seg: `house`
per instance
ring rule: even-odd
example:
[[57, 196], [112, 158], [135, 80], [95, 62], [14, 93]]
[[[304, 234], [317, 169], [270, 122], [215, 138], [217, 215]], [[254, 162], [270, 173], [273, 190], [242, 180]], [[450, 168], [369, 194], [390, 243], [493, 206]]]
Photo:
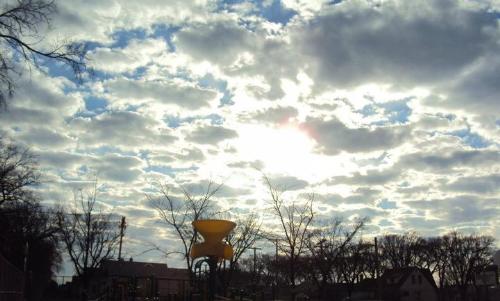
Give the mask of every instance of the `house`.
[[438, 301], [438, 289], [432, 275], [428, 269], [422, 269], [415, 267], [406, 267], [408, 268], [391, 269], [387, 270], [381, 277], [382, 299], [388, 301]]
[[95, 298], [105, 298], [105, 300], [114, 300], [118, 301], [127, 300], [149, 300], [155, 298], [159, 298], [169, 300], [189, 300], [189, 275], [187, 269], [168, 268], [167, 264], [159, 263], [155, 263], [117, 260], [105, 260], [101, 264], [91, 282], [89, 295]]

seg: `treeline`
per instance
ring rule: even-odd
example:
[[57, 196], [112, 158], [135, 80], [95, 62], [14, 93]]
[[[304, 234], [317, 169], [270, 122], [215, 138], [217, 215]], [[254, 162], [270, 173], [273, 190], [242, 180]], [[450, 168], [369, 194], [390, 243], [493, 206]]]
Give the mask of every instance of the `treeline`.
[[[16, 274], [24, 276], [24, 292], [12, 292], [16, 294], [24, 294], [24, 300], [42, 300], [45, 289], [50, 283], [63, 262], [63, 254], [67, 255], [74, 267], [76, 275], [83, 281], [84, 286], [88, 285], [89, 278], [103, 259], [113, 258], [119, 238], [119, 217], [103, 213], [97, 201], [97, 182], [93, 182], [93, 188], [88, 192], [82, 190], [75, 192], [71, 206], [52, 208], [42, 205], [40, 198], [33, 188], [40, 184], [40, 175], [35, 156], [26, 148], [17, 145], [0, 136], [0, 254], [9, 262], [8, 266], [17, 268]], [[0, 287], [1, 295], [14, 289], [7, 287]], [[7, 265], [0, 265], [0, 268], [5, 269]], [[2, 269], [1, 274], [7, 274]]]
[[[332, 299], [327, 290], [335, 284], [344, 284], [350, 294], [356, 284], [367, 278], [375, 279], [381, 276], [385, 270], [412, 267], [427, 269], [436, 277], [438, 287], [453, 286], [459, 290], [464, 301], [466, 289], [470, 285], [476, 285], [477, 275], [492, 263], [494, 240], [491, 236], [475, 235], [467, 235], [456, 232], [434, 237], [423, 237], [413, 232], [386, 235], [368, 240], [362, 239], [360, 233], [366, 227], [367, 219], [363, 218], [352, 221], [334, 219], [327, 222], [318, 220], [314, 209], [314, 194], [308, 195], [301, 199], [290, 199], [285, 190], [273, 184], [269, 178], [264, 177], [270, 196], [266, 212], [271, 213], [275, 222], [270, 232], [265, 232], [253, 214], [237, 221], [238, 226], [226, 241], [235, 248], [235, 256], [229, 263], [229, 268], [223, 269], [221, 264], [219, 272], [223, 275], [225, 287], [235, 285], [236, 280], [231, 281], [235, 273], [243, 271], [256, 275], [260, 279], [253, 279], [252, 283], [260, 282], [287, 287], [290, 294], [290, 299], [294, 300], [298, 286], [305, 283], [313, 285], [316, 297], [326, 300]], [[181, 195], [174, 195], [172, 187], [159, 186], [159, 193], [149, 197], [165, 224], [174, 232], [182, 243], [183, 248], [180, 252], [186, 260], [186, 265], [190, 271], [194, 272], [194, 262], [189, 256], [192, 245], [201, 239], [191, 228], [191, 221], [206, 218], [222, 218], [212, 198], [222, 187], [211, 182], [207, 186], [205, 192], [195, 197], [181, 187]], [[275, 254], [265, 254], [258, 257], [242, 258], [246, 251], [259, 245], [265, 240], [271, 241], [276, 249]]]
[[[376, 279], [389, 269], [399, 269], [413, 267], [428, 269], [435, 278], [440, 291], [446, 288], [455, 287], [463, 300], [467, 300], [466, 295], [468, 287], [476, 288], [478, 284], [478, 277], [492, 262], [494, 239], [488, 236], [472, 235], [466, 235], [456, 232], [434, 237], [423, 237], [413, 233], [409, 233], [394, 235], [386, 235], [368, 240], [353, 236], [351, 230], [339, 235], [338, 231], [329, 232], [321, 231], [314, 231], [306, 239], [307, 248], [295, 263], [295, 287], [304, 283], [313, 285], [311, 291], [315, 297], [325, 300], [334, 300], [330, 293], [333, 286], [342, 284], [349, 296], [357, 284], [366, 279]], [[264, 254], [257, 257], [254, 264], [254, 258], [250, 256], [240, 261], [240, 270], [256, 276], [256, 282], [273, 283], [280, 287], [286, 286], [291, 287], [290, 279], [291, 268], [290, 257], [279, 252], [274, 254]], [[339, 227], [342, 223], [337, 222], [335, 227]]]

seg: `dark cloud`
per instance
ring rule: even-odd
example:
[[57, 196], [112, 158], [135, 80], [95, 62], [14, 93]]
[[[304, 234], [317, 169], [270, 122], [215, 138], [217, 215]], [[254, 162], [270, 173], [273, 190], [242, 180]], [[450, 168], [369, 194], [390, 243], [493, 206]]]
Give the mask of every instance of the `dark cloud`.
[[462, 177], [448, 184], [446, 187], [447, 190], [472, 193], [483, 194], [494, 193], [500, 191], [500, 175], [496, 174], [491, 174], [491, 175], [475, 177]]
[[203, 107], [208, 106], [210, 101], [214, 99], [217, 95], [215, 91], [185, 84], [174, 83], [165, 81], [156, 81], [134, 80], [124, 78], [120, 78], [105, 82], [105, 87], [117, 103], [128, 102], [136, 105], [148, 100], [152, 100], [158, 103], [165, 104], [174, 104], [186, 109], [197, 109]]
[[20, 135], [18, 137], [30, 145], [36, 146], [42, 148], [54, 148], [67, 146], [75, 141], [69, 137], [65, 135], [43, 127], [39, 127], [37, 128], [32, 128]]
[[404, 203], [411, 207], [430, 211], [432, 215], [447, 221], [450, 223], [458, 223], [471, 222], [481, 220], [491, 220], [497, 218], [500, 213], [500, 209], [498, 207], [498, 199], [485, 199], [470, 195], [461, 195], [458, 196], [440, 199], [423, 200], [415, 201], [408, 201]]
[[285, 191], [300, 190], [308, 186], [309, 184], [308, 182], [293, 176], [274, 176], [269, 178], [270, 181], [273, 186], [274, 187], [281, 190]]
[[228, 167], [239, 168], [244, 168], [242, 169], [248, 168], [252, 168], [258, 170], [260, 170], [264, 168], [264, 164], [262, 161], [258, 160], [254, 161], [239, 161], [231, 163], [228, 164]]
[[215, 23], [203, 24], [196, 24], [182, 30], [175, 35], [175, 42], [179, 50], [189, 54], [196, 59], [201, 60], [208, 60], [221, 65], [230, 65], [235, 61], [238, 55], [244, 51], [252, 48], [252, 41], [254, 38], [252, 33], [244, 28], [230, 21], [219, 21]]
[[274, 107], [259, 111], [249, 116], [244, 118], [244, 120], [247, 120], [260, 122], [273, 123], [278, 124], [286, 122], [291, 118], [298, 116], [298, 110], [293, 107], [285, 107], [277, 106], [279, 107]]
[[137, 157], [126, 156], [113, 154], [108, 154], [94, 159], [89, 165], [91, 169], [96, 171], [98, 177], [106, 181], [125, 182], [129, 183], [138, 179], [138, 177], [144, 173], [141, 168], [145, 163]]
[[401, 175], [401, 171], [396, 168], [390, 168], [383, 170], [369, 170], [364, 174], [356, 172], [351, 176], [339, 176], [331, 178], [328, 183], [333, 185], [338, 184], [364, 185], [382, 185], [395, 180]]
[[474, 166], [488, 166], [496, 164], [500, 161], [500, 154], [498, 151], [488, 150], [459, 150], [446, 153], [441, 152], [429, 153], [420, 152], [406, 155], [401, 158], [398, 164], [401, 168], [411, 168], [416, 170], [439, 171], [443, 172], [448, 170]]
[[444, 87], [448, 91], [447, 99], [436, 103], [428, 102], [427, 105], [436, 105], [452, 109], [468, 110], [480, 114], [491, 114], [500, 111], [500, 101], [497, 99], [500, 94], [500, 85], [497, 84], [500, 82], [500, 57], [498, 56], [499, 48], [492, 49], [493, 54], [489, 54], [484, 57], [478, 58], [477, 62], [471, 68], [456, 80]]
[[148, 148], [173, 142], [177, 138], [172, 135], [169, 129], [159, 129], [159, 124], [153, 119], [135, 112], [123, 111], [117, 111], [115, 112], [107, 112], [92, 118], [84, 118], [80, 117], [71, 121], [71, 125], [76, 129], [79, 134], [79, 142], [84, 146], [107, 145], [112, 145], [116, 147], [133, 148]]
[[299, 30], [295, 34], [295, 41], [310, 60], [315, 82], [337, 87], [355, 86], [369, 82], [390, 83], [401, 85], [433, 85], [454, 76], [464, 67], [471, 63], [487, 49], [495, 45], [496, 39], [492, 31], [497, 28], [497, 17], [492, 13], [463, 8], [457, 1], [429, 1], [417, 7], [408, 2], [385, 2], [381, 4], [351, 2], [347, 1], [337, 5]]
[[43, 165], [48, 167], [63, 168], [70, 169], [81, 164], [85, 161], [86, 156], [81, 155], [76, 153], [60, 151], [37, 151], [36, 153], [38, 157], [39, 162]]
[[408, 126], [377, 127], [373, 129], [367, 128], [349, 128], [340, 121], [336, 119], [328, 120], [324, 120], [316, 118], [308, 118], [302, 125], [320, 145], [319, 151], [330, 155], [334, 155], [341, 151], [354, 152], [368, 152], [378, 150], [387, 150], [395, 147], [401, 144], [410, 137], [411, 130]]
[[369, 188], [358, 188], [351, 194], [345, 197], [335, 193], [325, 194], [318, 195], [318, 199], [325, 203], [329, 205], [336, 206], [342, 204], [361, 204], [370, 205], [374, 204], [376, 199], [380, 196], [381, 191]]
[[[267, 98], [273, 100], [282, 98], [285, 94], [281, 87], [281, 81], [284, 77], [295, 81], [298, 70], [298, 65], [290, 62], [300, 62], [295, 50], [291, 49], [288, 42], [280, 35], [271, 35], [258, 24], [254, 24], [255, 28], [248, 29], [238, 23], [235, 19], [229, 20], [220, 20], [213, 22], [193, 24], [185, 28], [176, 34], [174, 41], [179, 51], [189, 55], [198, 61], [209, 61], [218, 66], [230, 77], [234, 76], [255, 77], [264, 78], [268, 87], [262, 90], [251, 85], [247, 87], [258, 98]], [[246, 62], [242, 55], [246, 55], [250, 57]]]
[[226, 127], [218, 126], [207, 125], [203, 126], [197, 128], [186, 136], [186, 140], [194, 142], [201, 144], [216, 144], [226, 139], [236, 138], [238, 135], [236, 131], [232, 129], [224, 128]]

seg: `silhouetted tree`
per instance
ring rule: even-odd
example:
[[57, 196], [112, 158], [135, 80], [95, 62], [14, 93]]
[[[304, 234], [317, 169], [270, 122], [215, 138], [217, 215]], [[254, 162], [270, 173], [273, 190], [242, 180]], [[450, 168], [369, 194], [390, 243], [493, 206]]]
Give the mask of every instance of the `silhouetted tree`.
[[459, 289], [461, 300], [467, 301], [467, 286], [474, 284], [476, 276], [492, 263], [492, 259], [494, 238], [488, 236], [464, 235], [456, 232], [452, 232], [442, 237], [442, 245], [446, 253], [446, 256], [449, 263], [446, 271], [445, 276], [449, 284], [456, 285]]
[[92, 189], [88, 192], [80, 191], [76, 192], [74, 197], [75, 207], [70, 209], [60, 208], [57, 215], [57, 221], [61, 240], [74, 267], [76, 274], [82, 278], [85, 288], [87, 288], [89, 279], [94, 271], [103, 260], [112, 258], [118, 246], [120, 234], [119, 229], [119, 222], [114, 220], [112, 215], [103, 213], [97, 201], [97, 194], [98, 192], [97, 181], [94, 181]]
[[348, 296], [351, 297], [354, 285], [356, 283], [363, 279], [366, 268], [366, 259], [369, 254], [372, 253], [373, 248], [372, 244], [359, 240], [361, 241], [355, 242], [349, 242], [342, 250], [341, 254], [337, 258], [336, 262], [338, 266], [337, 268], [342, 280], [347, 286]]
[[7, 1], [0, 9], [0, 46], [2, 50], [0, 53], [0, 109], [5, 106], [6, 96], [12, 95], [15, 87], [15, 76], [19, 75], [22, 69], [18, 64], [24, 64], [38, 68], [40, 59], [48, 59], [63, 63], [70, 67], [76, 76], [79, 78], [86, 68], [85, 59], [86, 61], [84, 46], [79, 44], [64, 42], [51, 46], [43, 46], [40, 42], [44, 39], [40, 34], [41, 27], [50, 25], [51, 16], [56, 12], [56, 6], [54, 1], [50, 0], [18, 0], [16, 1]]
[[307, 238], [314, 215], [313, 207], [314, 195], [309, 195], [307, 199], [301, 204], [296, 199], [291, 202], [285, 202], [282, 191], [272, 184], [269, 178], [265, 177], [264, 178], [270, 193], [272, 211], [278, 220], [279, 224], [281, 239], [277, 240], [278, 249], [284, 254], [287, 260], [288, 270], [287, 272], [288, 280], [291, 290], [291, 299], [295, 301], [295, 288], [297, 284], [298, 274], [298, 267], [300, 259], [307, 252]]
[[221, 189], [222, 185], [209, 181], [205, 190], [200, 196], [195, 196], [181, 186], [182, 194], [181, 199], [171, 193], [169, 186], [158, 184], [159, 194], [158, 196], [147, 195], [148, 199], [153, 203], [163, 222], [172, 229], [179, 239], [182, 245], [182, 251], [180, 251], [184, 258], [186, 266], [190, 273], [191, 280], [193, 280], [193, 260], [190, 256], [191, 250], [195, 243], [200, 239], [198, 233], [192, 228], [192, 222], [197, 220], [206, 218], [215, 215], [213, 200], [214, 195]]
[[385, 235], [380, 238], [381, 259], [384, 261], [385, 265], [393, 269], [414, 266], [421, 267], [423, 258], [421, 255], [421, 251], [423, 248], [424, 240], [415, 233], [409, 232], [410, 233]]
[[307, 238], [307, 245], [310, 255], [311, 263], [309, 266], [311, 278], [317, 286], [322, 299], [329, 299], [326, 295], [326, 289], [329, 284], [335, 283], [335, 273], [341, 274], [336, 265], [340, 256], [344, 253], [344, 249], [348, 246], [355, 237], [364, 226], [367, 219], [363, 218], [356, 221], [350, 226], [340, 219], [334, 219], [329, 223], [310, 232]]
[[5, 142], [5, 138], [0, 137], [0, 206], [1, 206], [8, 202], [18, 202], [31, 201], [34, 199], [33, 194], [30, 188], [37, 184], [39, 179], [39, 173], [37, 169], [37, 163], [33, 154], [28, 149], [9, 142]]
[[240, 217], [235, 220], [237, 225], [235, 229], [228, 235], [226, 241], [229, 245], [233, 247], [233, 256], [229, 262], [229, 270], [227, 274], [224, 278], [225, 282], [225, 287], [229, 287], [234, 271], [235, 271], [242, 256], [249, 248], [253, 247], [256, 241], [260, 238], [261, 230], [261, 225], [258, 220], [256, 214], [251, 214], [244, 217]]
[[38, 184], [39, 175], [35, 158], [29, 150], [11, 143], [6, 143], [4, 139], [0, 139], [0, 187], [1, 191], [0, 204], [0, 253], [20, 270], [29, 272], [25, 288], [25, 297], [29, 300], [38, 300], [44, 288], [51, 278], [60, 261], [60, 256], [55, 235], [57, 228], [54, 223], [53, 216], [47, 209], [41, 206], [38, 199], [31, 189], [32, 186]]

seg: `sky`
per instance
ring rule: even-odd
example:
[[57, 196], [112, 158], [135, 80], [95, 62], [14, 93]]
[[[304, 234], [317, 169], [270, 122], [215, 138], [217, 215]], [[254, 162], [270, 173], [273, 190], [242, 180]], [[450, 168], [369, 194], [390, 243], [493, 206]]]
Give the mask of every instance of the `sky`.
[[[83, 1], [58, 1], [58, 10], [40, 45], [63, 40], [82, 43], [88, 48], [89, 65], [96, 72], [79, 84], [64, 66], [51, 62], [42, 63], [43, 73], [35, 69], [24, 72], [17, 84], [16, 93], [0, 117], [1, 133], [30, 148], [37, 156], [43, 176], [37, 191], [45, 204], [71, 206], [75, 190], [87, 187], [96, 176], [100, 185], [98, 199], [104, 210], [128, 217], [124, 254], [138, 260], [166, 260], [153, 252], [140, 254], [153, 243], [169, 251], [177, 250], [175, 237], [159, 218], [147, 196], [155, 196], [157, 183], [188, 187], [195, 195], [210, 180], [225, 184], [215, 200], [219, 207], [238, 217], [256, 213], [267, 230], [274, 223], [263, 175], [287, 191], [287, 199], [294, 200], [314, 192], [314, 207], [318, 220], [370, 218], [362, 236], [415, 231], [424, 236], [440, 235], [453, 230], [494, 236], [500, 242], [500, 26], [500, 1], [422, 1], [324, 1], [320, 0], [220, 1], [211, 0]], [[166, 259], [169, 266], [183, 266], [176, 256]]]

